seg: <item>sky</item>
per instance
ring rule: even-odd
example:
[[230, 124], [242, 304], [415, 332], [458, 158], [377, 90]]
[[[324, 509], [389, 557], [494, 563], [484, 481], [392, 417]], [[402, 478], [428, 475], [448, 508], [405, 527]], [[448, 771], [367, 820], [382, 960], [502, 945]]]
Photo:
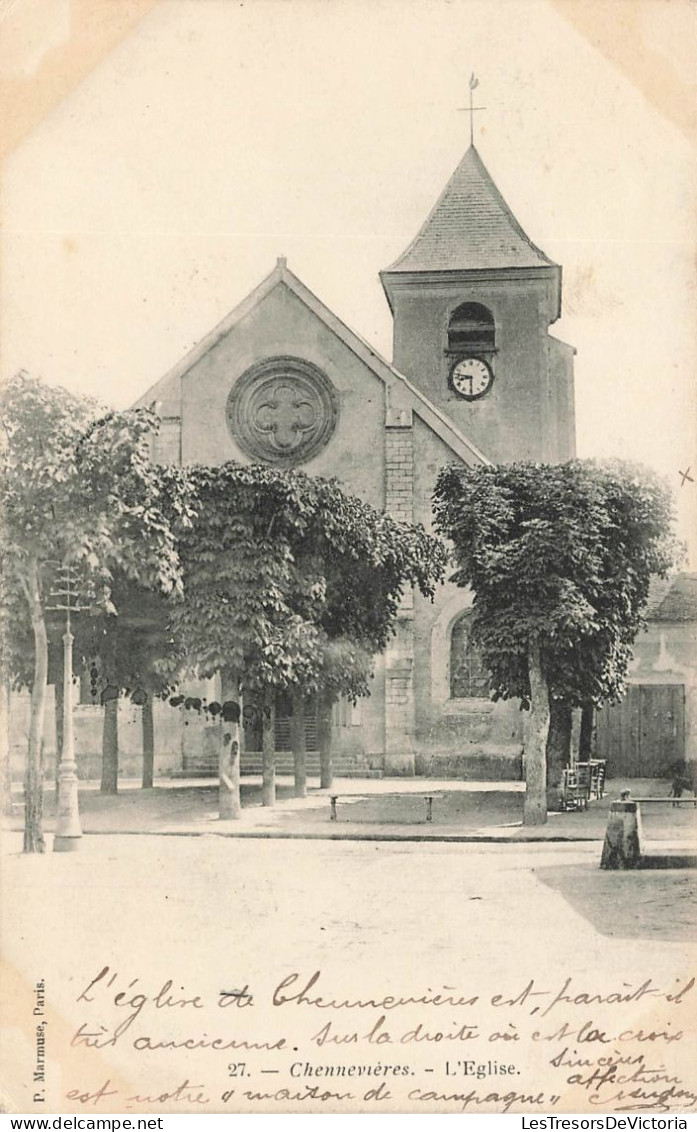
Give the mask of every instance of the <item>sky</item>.
[[[683, 536], [697, 530], [697, 484], [679, 477], [688, 467], [697, 482], [695, 138], [653, 88], [687, 84], [697, 70], [697, 16], [688, 0], [623, 0], [603, 0], [604, 43], [589, 36], [580, 19], [593, 0], [194, 0], [162, 0], [16, 147], [4, 162], [0, 374], [5, 378], [20, 368], [122, 408], [132, 403], [271, 271], [279, 254], [310, 289], [384, 355], [391, 358], [391, 318], [377, 275], [407, 246], [469, 144], [468, 81], [472, 71], [479, 77], [476, 145], [491, 174], [530, 238], [564, 269], [564, 308], [551, 332], [575, 346], [578, 451], [581, 456], [618, 456], [647, 463], [668, 477], [678, 498]], [[18, 0], [5, 14], [4, 72], [31, 76], [71, 32], [71, 0]], [[613, 20], [617, 43], [632, 42], [635, 71], [612, 56]]]

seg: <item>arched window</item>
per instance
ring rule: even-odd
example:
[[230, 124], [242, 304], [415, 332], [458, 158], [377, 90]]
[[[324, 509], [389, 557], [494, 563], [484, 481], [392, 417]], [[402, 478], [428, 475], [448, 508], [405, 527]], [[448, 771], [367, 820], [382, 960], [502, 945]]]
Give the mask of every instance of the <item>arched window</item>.
[[483, 353], [495, 351], [495, 324], [491, 312], [479, 303], [465, 303], [456, 308], [451, 316], [448, 327], [448, 353], [459, 354], [473, 351]]
[[480, 652], [471, 639], [472, 612], [468, 611], [457, 620], [452, 628], [450, 648], [450, 699], [489, 698], [490, 684], [489, 674], [483, 664]]

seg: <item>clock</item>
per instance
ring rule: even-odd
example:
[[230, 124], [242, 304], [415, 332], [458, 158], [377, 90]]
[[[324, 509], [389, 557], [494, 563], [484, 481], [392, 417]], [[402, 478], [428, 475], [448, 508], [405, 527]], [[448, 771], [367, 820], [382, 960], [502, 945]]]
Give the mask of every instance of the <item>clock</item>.
[[493, 382], [493, 374], [489, 364], [479, 357], [466, 357], [457, 361], [451, 372], [451, 385], [454, 391], [466, 400], [475, 400], [485, 395], [489, 390]]

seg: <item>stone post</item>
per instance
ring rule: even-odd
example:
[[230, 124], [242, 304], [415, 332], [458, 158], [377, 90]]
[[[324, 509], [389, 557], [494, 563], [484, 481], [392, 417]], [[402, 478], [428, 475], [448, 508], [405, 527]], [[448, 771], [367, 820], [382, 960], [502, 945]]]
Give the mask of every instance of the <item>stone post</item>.
[[622, 869], [635, 868], [640, 864], [641, 852], [641, 832], [640, 811], [638, 803], [630, 800], [629, 791], [622, 791], [620, 799], [611, 803], [600, 865], [603, 869]]

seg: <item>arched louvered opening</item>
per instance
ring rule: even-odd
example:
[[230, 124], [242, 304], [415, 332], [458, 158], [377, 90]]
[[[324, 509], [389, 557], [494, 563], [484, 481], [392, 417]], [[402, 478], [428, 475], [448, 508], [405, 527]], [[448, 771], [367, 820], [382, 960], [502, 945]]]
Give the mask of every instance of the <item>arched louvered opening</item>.
[[496, 349], [496, 331], [494, 319], [490, 311], [479, 303], [466, 303], [457, 307], [451, 315], [448, 326], [448, 352], [452, 354], [491, 352]]

